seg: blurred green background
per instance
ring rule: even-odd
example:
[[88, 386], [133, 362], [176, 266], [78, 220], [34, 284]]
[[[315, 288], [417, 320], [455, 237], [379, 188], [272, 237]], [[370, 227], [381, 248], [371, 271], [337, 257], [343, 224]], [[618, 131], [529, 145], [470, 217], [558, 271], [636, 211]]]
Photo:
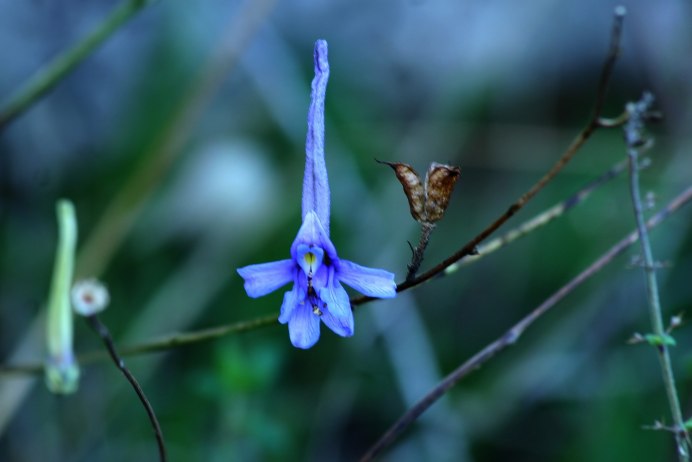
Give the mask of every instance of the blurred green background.
[[[614, 1], [493, 1], [280, 1], [160, 0], [137, 15], [51, 92], [0, 133], [0, 355], [4, 364], [43, 360], [42, 306], [47, 297], [56, 241], [55, 201], [65, 196], [75, 203], [80, 224], [81, 276], [100, 275], [110, 289], [112, 304], [102, 317], [121, 346], [172, 333], [278, 314], [283, 291], [255, 300], [246, 296], [235, 267], [285, 258], [299, 225], [305, 133], [314, 40], [329, 41], [331, 73], [327, 96], [327, 160], [332, 192], [332, 238], [342, 258], [394, 271], [402, 281], [418, 230], [394, 174], [373, 159], [407, 162], [423, 173], [432, 160], [461, 166], [462, 174], [445, 218], [434, 233], [423, 269], [441, 260], [482, 230], [549, 168], [588, 119], [609, 40]], [[624, 175], [601, 188], [586, 202], [561, 219], [477, 263], [391, 300], [371, 303], [356, 310], [356, 335], [344, 340], [323, 328], [320, 342], [307, 352], [292, 348], [284, 325], [163, 352], [126, 360], [156, 409], [172, 461], [355, 460], [389, 425], [445, 375], [549, 296], [635, 226]], [[671, 422], [655, 353], [650, 348], [625, 344], [633, 332], [649, 332], [643, 274], [627, 266], [634, 249], [576, 291], [529, 330], [518, 344], [466, 379], [430, 410], [381, 459], [395, 461], [554, 461], [675, 460], [672, 435], [641, 429], [659, 419]], [[51, 396], [40, 379], [0, 375], [0, 461], [155, 461], [155, 442], [146, 416], [130, 387], [111, 363], [84, 366], [79, 393], [66, 397]], [[622, 47], [604, 113], [613, 117], [645, 90], [653, 91], [666, 120], [653, 128], [652, 166], [642, 172], [642, 190], [655, 193], [657, 207], [688, 186], [692, 173], [692, 8], [686, 1], [628, 2]], [[5, 100], [42, 65], [90, 31], [117, 1], [0, 1], [0, 102]], [[692, 247], [690, 211], [684, 209], [651, 234], [655, 256], [671, 265], [658, 272], [666, 318], [692, 309]], [[506, 225], [507, 230], [575, 191], [625, 156], [620, 130], [600, 130], [551, 185]], [[692, 339], [683, 325], [672, 353], [683, 411], [689, 417], [692, 406]], [[80, 352], [102, 348], [99, 339], [77, 318], [74, 347]]]

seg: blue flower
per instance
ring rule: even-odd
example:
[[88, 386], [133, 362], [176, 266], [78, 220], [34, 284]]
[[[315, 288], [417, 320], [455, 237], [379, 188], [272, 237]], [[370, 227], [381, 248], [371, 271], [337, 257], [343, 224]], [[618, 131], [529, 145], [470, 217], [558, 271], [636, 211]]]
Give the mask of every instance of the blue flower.
[[312, 83], [311, 103], [308, 116], [308, 127], [306, 143], [306, 163], [303, 187], [302, 208], [302, 224], [290, 249], [291, 259], [247, 266], [236, 270], [245, 281], [244, 287], [249, 296], [255, 298], [268, 294], [290, 282], [294, 284], [292, 290], [286, 291], [278, 320], [283, 324], [288, 323], [290, 341], [296, 347], [306, 349], [314, 345], [320, 337], [320, 320], [338, 335], [345, 337], [352, 336], [354, 331], [354, 321], [349, 299], [342, 282], [366, 295], [379, 298], [392, 298], [397, 294], [393, 274], [384, 270], [364, 267], [338, 257], [335, 247], [329, 237], [330, 195], [324, 153], [324, 103], [329, 71], [326, 40], [317, 40], [314, 51], [315, 77]]

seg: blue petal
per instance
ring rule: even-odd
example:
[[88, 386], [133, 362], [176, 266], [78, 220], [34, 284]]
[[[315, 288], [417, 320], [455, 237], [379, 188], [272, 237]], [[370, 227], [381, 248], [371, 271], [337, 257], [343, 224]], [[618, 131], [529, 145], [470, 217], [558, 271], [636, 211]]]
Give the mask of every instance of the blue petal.
[[[313, 276], [312, 281], [312, 285], [316, 292], [319, 293], [321, 289], [327, 285], [328, 281], [329, 275], [333, 273], [333, 269], [325, 265], [321, 265], [317, 272]], [[302, 281], [305, 281], [306, 285], [306, 292], [307, 290], [307, 278], [303, 278]]]
[[291, 255], [295, 261], [298, 261], [298, 249], [300, 245], [306, 245], [309, 247], [321, 247], [333, 261], [338, 259], [335, 247], [330, 240], [315, 212], [309, 211], [306, 215], [293, 243], [291, 249]]
[[365, 295], [380, 298], [392, 298], [396, 296], [396, 285], [394, 281], [394, 274], [385, 270], [365, 267], [346, 260], [340, 260], [338, 264], [338, 271], [337, 276], [339, 280]]
[[238, 274], [245, 280], [244, 287], [249, 297], [256, 298], [267, 294], [294, 280], [296, 270], [296, 266], [293, 260], [288, 259], [269, 263], [251, 265], [237, 269]]
[[321, 318], [324, 323], [333, 331], [337, 334], [343, 337], [348, 337], [353, 335], [354, 329], [354, 320], [348, 295], [342, 286], [336, 281], [332, 277], [329, 284], [318, 292], [321, 299], [325, 304]]
[[301, 303], [304, 303], [305, 295], [305, 290], [300, 291], [302, 290], [298, 287], [297, 283], [292, 290], [285, 293], [283, 302], [281, 307], [280, 314], [278, 319], [281, 324], [285, 324], [290, 321], [291, 317], [296, 306]]
[[320, 324], [319, 317], [313, 313], [312, 308], [305, 303], [301, 304], [299, 302], [295, 307], [288, 323], [289, 331], [289, 335], [291, 342], [296, 348], [307, 349], [311, 347], [319, 340], [320, 332]]
[[326, 88], [329, 76], [328, 49], [326, 40], [318, 40], [315, 44], [314, 53], [315, 75], [312, 84], [311, 102], [307, 122], [308, 127], [306, 141], [306, 162], [303, 189], [302, 208], [303, 221], [308, 213], [312, 211], [316, 213], [324, 226], [328, 236], [329, 232], [329, 218], [330, 196], [327, 173], [324, 155], [324, 112]]

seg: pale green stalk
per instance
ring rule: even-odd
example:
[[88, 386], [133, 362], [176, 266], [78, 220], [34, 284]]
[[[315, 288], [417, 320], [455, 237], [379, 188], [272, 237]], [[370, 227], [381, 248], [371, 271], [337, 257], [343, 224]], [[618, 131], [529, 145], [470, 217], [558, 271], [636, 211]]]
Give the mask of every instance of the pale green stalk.
[[[644, 216], [639, 183], [639, 147], [644, 143], [641, 134], [649, 109], [653, 103], [653, 96], [649, 93], [645, 93], [640, 102], [627, 104], [627, 111], [630, 117], [624, 128], [627, 152], [629, 158], [630, 190], [638, 232], [642, 249], [643, 267], [645, 275], [649, 313], [654, 336], [658, 339], [665, 339], [668, 335], [664, 326], [653, 253], [650, 242]], [[687, 431], [685, 425], [676, 388], [674, 374], [668, 348], [665, 340], [654, 346], [658, 354], [663, 380], [674, 424], [674, 432], [676, 440], [678, 458], [680, 462], [689, 462], [689, 448]]]
[[70, 201], [60, 200], [56, 205], [58, 221], [59, 235], [51, 287], [47, 311], [47, 345], [46, 384], [53, 393], [71, 393], [77, 390], [79, 375], [79, 368], [75, 360], [73, 350], [73, 318], [70, 297], [70, 292], [73, 276], [75, 251], [77, 239], [77, 225], [74, 207]]

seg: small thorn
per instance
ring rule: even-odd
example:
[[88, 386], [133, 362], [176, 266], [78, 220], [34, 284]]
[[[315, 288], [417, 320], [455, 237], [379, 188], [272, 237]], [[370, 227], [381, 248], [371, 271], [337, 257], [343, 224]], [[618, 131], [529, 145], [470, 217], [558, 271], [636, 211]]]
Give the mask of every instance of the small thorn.
[[645, 342], [645, 340], [644, 336], [636, 332], [627, 340], [628, 345], [629, 344], [639, 344]]
[[392, 168], [396, 168], [396, 163], [391, 162], [387, 161], [380, 160], [376, 158], [373, 158], [377, 163], [389, 166]]

